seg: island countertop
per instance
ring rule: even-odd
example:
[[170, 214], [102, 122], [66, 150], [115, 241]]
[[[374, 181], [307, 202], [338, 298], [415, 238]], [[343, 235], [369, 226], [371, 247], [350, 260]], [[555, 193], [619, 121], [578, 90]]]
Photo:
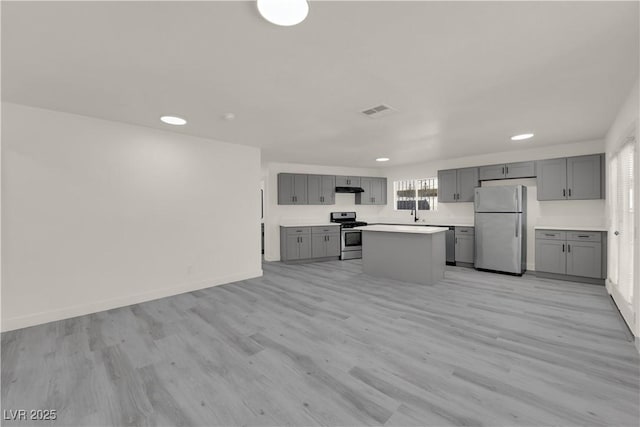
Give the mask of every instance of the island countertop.
[[387, 225], [380, 224], [376, 225], [372, 225], [352, 228], [355, 230], [381, 232], [403, 233], [414, 234], [433, 234], [446, 231], [449, 229], [445, 227], [433, 227], [425, 226], [419, 227], [408, 225]]

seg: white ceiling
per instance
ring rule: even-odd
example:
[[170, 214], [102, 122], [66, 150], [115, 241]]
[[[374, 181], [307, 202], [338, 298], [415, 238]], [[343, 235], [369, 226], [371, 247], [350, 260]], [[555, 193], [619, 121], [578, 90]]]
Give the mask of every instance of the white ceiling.
[[[296, 27], [278, 27], [264, 21], [250, 2], [2, 2], [2, 90], [3, 100], [262, 147], [264, 160], [367, 167], [376, 166], [375, 157], [391, 157], [388, 166], [428, 160], [603, 138], [639, 73], [639, 2], [312, 2], [308, 19]], [[378, 119], [367, 118], [358, 111], [383, 103], [393, 106], [398, 112]], [[158, 122], [164, 113], [187, 117], [189, 124], [178, 129]], [[511, 135], [527, 131], [536, 133], [534, 140], [516, 145], [508, 140]], [[228, 111], [236, 114], [234, 122], [221, 118]]]

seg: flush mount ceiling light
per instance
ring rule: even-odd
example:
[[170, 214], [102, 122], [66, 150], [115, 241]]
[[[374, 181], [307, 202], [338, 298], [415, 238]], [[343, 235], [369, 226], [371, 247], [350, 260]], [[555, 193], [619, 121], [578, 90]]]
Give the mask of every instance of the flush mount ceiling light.
[[281, 26], [293, 26], [298, 24], [304, 20], [307, 16], [309, 11], [309, 6], [307, 0], [257, 0], [257, 8], [262, 17], [273, 24]]
[[519, 141], [529, 139], [533, 137], [535, 135], [532, 133], [524, 133], [526, 134], [521, 134], [513, 136], [511, 138], [512, 141]]
[[383, 157], [379, 157], [381, 158], [376, 158], [376, 161], [379, 162], [385, 162], [390, 160], [389, 158]]
[[179, 117], [173, 116], [163, 116], [159, 119], [163, 122], [167, 124], [181, 126], [179, 125], [184, 125], [188, 122], [184, 119]]

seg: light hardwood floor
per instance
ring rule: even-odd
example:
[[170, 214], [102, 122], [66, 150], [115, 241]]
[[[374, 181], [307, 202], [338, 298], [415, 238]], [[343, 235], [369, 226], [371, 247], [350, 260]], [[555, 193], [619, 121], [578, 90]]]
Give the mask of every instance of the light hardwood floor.
[[[638, 426], [639, 420], [639, 359], [603, 287], [528, 277], [519, 278], [460, 268], [448, 268], [445, 280], [431, 287], [363, 276], [360, 260], [299, 265], [264, 263], [264, 277], [2, 334], [2, 409], [57, 409], [59, 418], [53, 425], [183, 425], [297, 425], [389, 425], [555, 426], [584, 425]], [[48, 425], [52, 423], [4, 421], [3, 425]]]

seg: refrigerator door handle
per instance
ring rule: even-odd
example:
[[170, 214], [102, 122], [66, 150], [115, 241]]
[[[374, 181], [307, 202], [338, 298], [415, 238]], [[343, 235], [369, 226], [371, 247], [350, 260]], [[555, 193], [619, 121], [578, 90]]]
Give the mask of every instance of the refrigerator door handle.
[[517, 238], [519, 234], [519, 230], [518, 232], [520, 220], [520, 216], [518, 216], [518, 218], [515, 224], [516, 224], [515, 231], [515, 237]]

